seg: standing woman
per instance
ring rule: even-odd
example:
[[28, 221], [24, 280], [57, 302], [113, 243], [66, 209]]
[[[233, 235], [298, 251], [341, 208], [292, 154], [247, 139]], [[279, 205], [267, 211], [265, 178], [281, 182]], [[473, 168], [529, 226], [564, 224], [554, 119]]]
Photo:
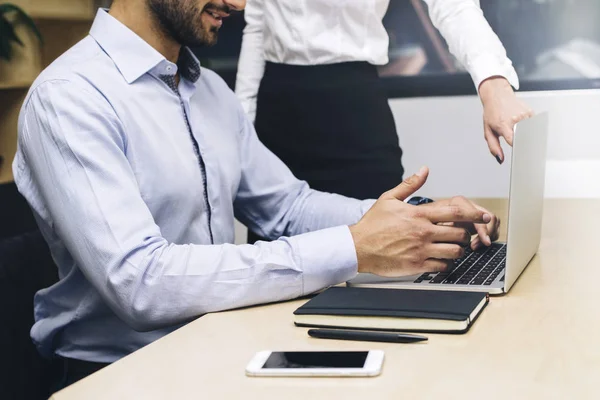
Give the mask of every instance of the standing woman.
[[[249, 116], [254, 120], [259, 139], [272, 151], [283, 160], [297, 177], [307, 181], [313, 189], [336, 193], [360, 199], [376, 198], [402, 181], [403, 171], [398, 136], [386, 94], [380, 84], [376, 65], [387, 65], [389, 39], [382, 21], [391, 0], [248, 0], [245, 13], [246, 23], [238, 68], [236, 92]], [[502, 163], [503, 155], [498, 138], [502, 135], [511, 145], [513, 125], [532, 112], [516, 98], [511, 86], [518, 87], [518, 78], [503, 46], [486, 21], [476, 0], [425, 0], [433, 23], [448, 42], [451, 51], [470, 73], [477, 87], [484, 106], [484, 131], [491, 153]], [[249, 242], [254, 242], [261, 233], [249, 232]]]

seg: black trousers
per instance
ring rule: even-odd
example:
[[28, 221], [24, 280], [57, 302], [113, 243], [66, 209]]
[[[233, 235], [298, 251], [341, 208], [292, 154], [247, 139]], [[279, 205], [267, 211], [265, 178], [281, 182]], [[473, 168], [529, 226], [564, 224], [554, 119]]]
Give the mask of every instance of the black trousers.
[[[376, 198], [402, 181], [403, 169], [401, 162], [402, 152], [400, 148], [395, 124], [388, 100], [375, 66], [361, 61], [335, 64], [312, 66], [301, 66], [267, 63], [257, 98], [257, 112], [255, 125], [259, 139], [287, 165], [297, 178], [307, 181], [312, 189], [339, 194], [359, 199]], [[252, 243], [261, 238], [249, 231], [248, 242]]]

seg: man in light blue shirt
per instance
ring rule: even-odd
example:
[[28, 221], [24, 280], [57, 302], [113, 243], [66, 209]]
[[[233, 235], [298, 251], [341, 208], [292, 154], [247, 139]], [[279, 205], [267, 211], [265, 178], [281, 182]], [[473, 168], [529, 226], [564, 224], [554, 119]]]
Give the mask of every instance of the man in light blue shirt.
[[[32, 338], [43, 355], [106, 365], [134, 351], [204, 313], [297, 297], [352, 278], [359, 271], [395, 276], [444, 269], [450, 259], [461, 255], [461, 246], [470, 242], [469, 229], [437, 225], [441, 222], [464, 221], [485, 245], [496, 237], [498, 221], [492, 214], [461, 198], [415, 207], [401, 201], [426, 182], [426, 168], [383, 196], [377, 203], [313, 191], [259, 142], [236, 97], [216, 74], [202, 67], [186, 45], [213, 44], [222, 21], [229, 11], [243, 8], [246, 0], [115, 0], [110, 14], [100, 9], [89, 35], [46, 69], [32, 86], [20, 114], [18, 151], [13, 167], [17, 187], [28, 201], [59, 268], [60, 282], [37, 293]], [[234, 246], [234, 217], [274, 242]]]

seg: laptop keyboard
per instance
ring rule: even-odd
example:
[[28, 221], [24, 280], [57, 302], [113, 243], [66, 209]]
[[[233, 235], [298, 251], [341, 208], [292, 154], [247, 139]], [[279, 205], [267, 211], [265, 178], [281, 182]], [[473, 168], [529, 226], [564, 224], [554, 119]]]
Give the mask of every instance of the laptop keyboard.
[[435, 284], [450, 285], [454, 284], [461, 285], [491, 285], [498, 275], [504, 271], [506, 260], [506, 245], [503, 243], [494, 243], [489, 247], [483, 247], [475, 251], [467, 248], [463, 257], [455, 261], [448, 271], [437, 273], [424, 273], [415, 280], [414, 283], [428, 282], [430, 284]]

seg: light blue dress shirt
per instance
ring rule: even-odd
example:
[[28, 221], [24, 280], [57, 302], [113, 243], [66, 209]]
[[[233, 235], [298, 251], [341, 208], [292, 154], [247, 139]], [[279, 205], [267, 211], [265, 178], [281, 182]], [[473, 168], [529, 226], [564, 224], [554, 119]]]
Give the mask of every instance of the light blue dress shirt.
[[[181, 52], [187, 63], [173, 64], [105, 11], [100, 9], [89, 35], [44, 71], [30, 89], [20, 116], [18, 150], [13, 166], [16, 185], [29, 202], [59, 269], [60, 282], [35, 295], [35, 323], [30, 334], [41, 352], [90, 361], [111, 362], [159, 338], [204, 313], [297, 297], [352, 278], [357, 272], [356, 252], [348, 226], [359, 219], [373, 203], [315, 191], [293, 176], [284, 164], [261, 144], [234, 94], [214, 72], [200, 68], [197, 60], [185, 47]], [[278, 240], [250, 245], [234, 245], [234, 216], [261, 235]], [[168, 84], [179, 68], [182, 77], [178, 85]]]

